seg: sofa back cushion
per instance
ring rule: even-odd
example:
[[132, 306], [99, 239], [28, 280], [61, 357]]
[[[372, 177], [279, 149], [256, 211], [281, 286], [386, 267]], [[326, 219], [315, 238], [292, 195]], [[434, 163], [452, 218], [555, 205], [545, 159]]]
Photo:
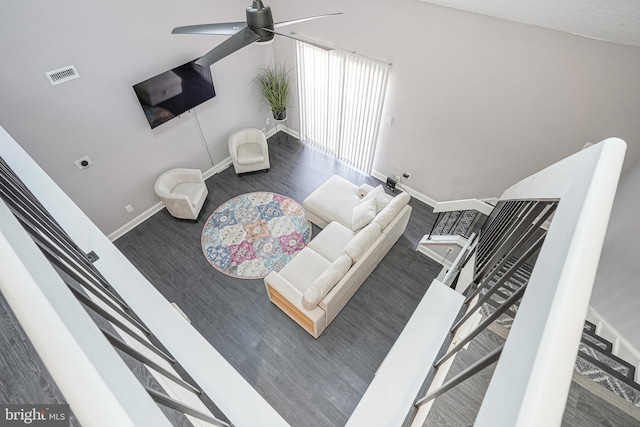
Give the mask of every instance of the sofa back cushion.
[[311, 310], [317, 306], [319, 302], [323, 299], [348, 271], [353, 263], [351, 259], [347, 254], [342, 254], [319, 276], [311, 283], [304, 293], [302, 303], [305, 308]]
[[379, 224], [371, 223], [354, 236], [349, 243], [345, 246], [344, 253], [348, 255], [352, 259], [354, 263], [358, 262], [370, 247], [374, 244], [381, 234], [381, 228]]
[[386, 207], [373, 219], [372, 224], [376, 223], [380, 225], [383, 230], [392, 222], [403, 208], [408, 204], [410, 198], [409, 193], [403, 192], [392, 199]]

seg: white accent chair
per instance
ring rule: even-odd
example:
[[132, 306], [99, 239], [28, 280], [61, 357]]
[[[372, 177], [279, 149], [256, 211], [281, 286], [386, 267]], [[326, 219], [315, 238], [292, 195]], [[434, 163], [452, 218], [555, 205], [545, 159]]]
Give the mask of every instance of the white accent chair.
[[229, 150], [233, 163], [236, 174], [262, 170], [268, 171], [270, 167], [268, 147], [266, 137], [259, 129], [247, 128], [232, 133], [228, 140]]
[[156, 193], [163, 203], [171, 215], [177, 218], [197, 220], [200, 211], [205, 201], [208, 191], [201, 171], [197, 169], [188, 169], [180, 168], [166, 171], [157, 179], [154, 188]]

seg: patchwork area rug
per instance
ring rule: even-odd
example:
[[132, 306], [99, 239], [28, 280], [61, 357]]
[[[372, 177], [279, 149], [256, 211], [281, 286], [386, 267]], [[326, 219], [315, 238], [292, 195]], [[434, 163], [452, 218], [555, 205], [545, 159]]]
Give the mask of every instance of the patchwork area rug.
[[223, 273], [233, 277], [248, 279], [264, 278], [270, 271], [278, 271], [288, 263], [295, 254], [304, 248], [311, 238], [312, 230], [310, 222], [306, 219], [303, 208], [295, 201], [287, 197], [272, 192], [255, 192], [241, 195], [226, 202], [215, 210], [206, 222], [201, 236], [202, 250], [208, 261], [217, 269]]

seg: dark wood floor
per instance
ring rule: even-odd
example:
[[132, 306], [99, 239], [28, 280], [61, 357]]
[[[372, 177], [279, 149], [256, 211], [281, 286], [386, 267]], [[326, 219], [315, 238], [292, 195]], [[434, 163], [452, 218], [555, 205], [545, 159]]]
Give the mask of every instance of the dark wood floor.
[[[116, 246], [136, 265], [167, 299], [178, 304], [192, 320], [194, 326], [292, 426], [343, 426], [349, 417], [383, 359], [408, 320], [427, 288], [440, 269], [439, 265], [415, 251], [418, 241], [430, 228], [435, 218], [431, 207], [412, 199], [413, 214], [406, 232], [338, 316], [318, 340], [314, 339], [268, 300], [263, 280], [244, 280], [226, 276], [210, 266], [201, 251], [200, 236], [205, 220], [219, 205], [240, 194], [255, 191], [274, 191], [301, 202], [331, 175], [338, 174], [356, 183], [368, 182], [377, 186], [379, 182], [280, 132], [269, 140], [271, 171], [239, 177], [230, 168], [208, 179], [209, 197], [197, 222], [176, 220], [163, 210], [115, 242]], [[314, 226], [314, 237], [321, 230]]]

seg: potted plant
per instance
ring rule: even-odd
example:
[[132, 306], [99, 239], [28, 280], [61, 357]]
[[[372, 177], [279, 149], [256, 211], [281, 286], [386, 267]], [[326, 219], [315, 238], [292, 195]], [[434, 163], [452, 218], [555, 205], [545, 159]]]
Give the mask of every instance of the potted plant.
[[286, 70], [284, 65], [280, 66], [276, 65], [271, 65], [265, 68], [262, 68], [253, 83], [261, 92], [263, 97], [267, 102], [272, 110], [275, 121], [281, 121], [286, 119], [286, 108], [289, 104], [291, 97], [291, 76], [292, 70]]

